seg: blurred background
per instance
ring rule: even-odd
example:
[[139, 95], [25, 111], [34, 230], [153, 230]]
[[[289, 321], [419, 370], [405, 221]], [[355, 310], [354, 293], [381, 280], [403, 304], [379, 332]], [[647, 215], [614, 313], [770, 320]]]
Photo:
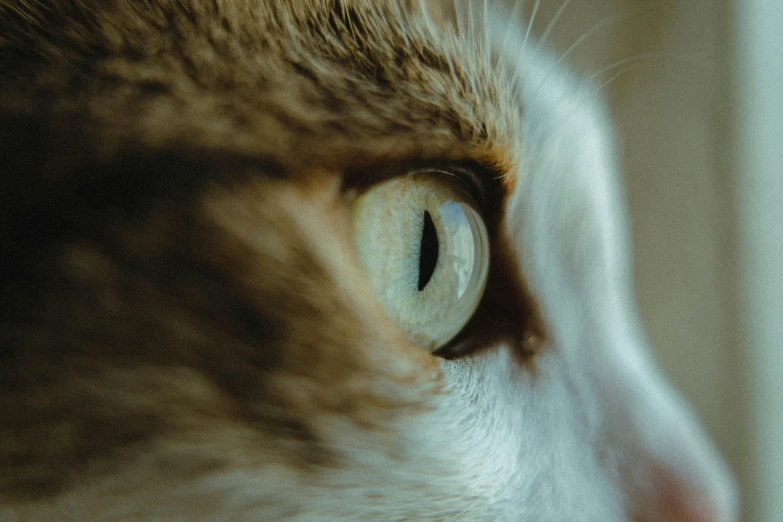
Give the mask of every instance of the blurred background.
[[594, 76], [604, 95], [614, 119], [634, 241], [636, 289], [643, 321], [665, 371], [697, 411], [735, 473], [741, 488], [744, 521], [783, 522], [783, 0], [570, 0], [552, 0], [526, 1], [527, 18], [537, 9], [532, 31], [542, 37], [559, 11], [560, 15], [545, 41], [561, 55], [584, 37], [565, 59], [583, 75]]

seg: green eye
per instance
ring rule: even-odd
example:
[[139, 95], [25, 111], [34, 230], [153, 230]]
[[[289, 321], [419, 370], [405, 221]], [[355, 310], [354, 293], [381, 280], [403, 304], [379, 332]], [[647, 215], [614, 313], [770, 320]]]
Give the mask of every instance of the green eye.
[[437, 350], [453, 338], [464, 327], [475, 311], [485, 289], [489, 266], [489, 242], [486, 228], [475, 201], [458, 178], [450, 174], [434, 171], [426, 171], [393, 178], [373, 186], [356, 199], [352, 212], [356, 243], [360, 259], [369, 272], [371, 283], [390, 317], [401, 326], [411, 341], [431, 351]]

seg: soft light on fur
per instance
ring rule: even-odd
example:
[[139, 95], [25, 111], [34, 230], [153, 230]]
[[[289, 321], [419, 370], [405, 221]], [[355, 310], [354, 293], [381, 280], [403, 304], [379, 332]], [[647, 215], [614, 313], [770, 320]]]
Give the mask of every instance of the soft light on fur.
[[[696, 422], [650, 361], [636, 320], [629, 283], [625, 220], [619, 201], [610, 133], [593, 89], [563, 71], [504, 7], [489, 2], [337, 0], [207, 1], [59, 0], [45, 3], [0, 1], [0, 149], [2, 153], [0, 362], [0, 518], [14, 520], [184, 519], [225, 520], [735, 520], [737, 507], [730, 476]], [[487, 219], [494, 251], [490, 287], [473, 326], [484, 345], [465, 357], [444, 361], [417, 348], [385, 317], [353, 250], [349, 215], [351, 186], [402, 173], [410, 166], [442, 162], [471, 165], [495, 192]]]

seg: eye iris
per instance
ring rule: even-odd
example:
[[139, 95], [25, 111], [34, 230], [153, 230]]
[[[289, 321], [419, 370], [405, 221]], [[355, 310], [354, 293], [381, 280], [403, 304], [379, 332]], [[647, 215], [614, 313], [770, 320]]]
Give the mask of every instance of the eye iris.
[[449, 173], [422, 171], [385, 180], [360, 193], [353, 202], [351, 213], [358, 256], [368, 273], [370, 283], [389, 318], [398, 325], [410, 341], [433, 353], [451, 341], [473, 316], [482, 298], [489, 272], [489, 240], [487, 228], [473, 198], [465, 186]]
[[436, 228], [429, 212], [424, 211], [421, 240], [419, 266], [418, 290], [421, 291], [425, 288], [431, 279], [437, 264], [439, 252], [439, 242]]

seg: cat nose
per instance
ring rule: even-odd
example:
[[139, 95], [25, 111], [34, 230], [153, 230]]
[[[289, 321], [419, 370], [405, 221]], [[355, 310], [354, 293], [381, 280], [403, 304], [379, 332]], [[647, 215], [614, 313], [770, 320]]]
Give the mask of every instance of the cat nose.
[[625, 493], [628, 518], [633, 522], [737, 522], [739, 515], [739, 497], [732, 473], [701, 425], [682, 399], [669, 385], [650, 360], [639, 355], [642, 350], [634, 351], [634, 346], [625, 345], [625, 350], [613, 352], [611, 359], [602, 366], [603, 376], [611, 379], [598, 379], [606, 386], [599, 392], [609, 409], [606, 435], [611, 438], [605, 442], [616, 451], [612, 460], [617, 466], [619, 485]]
[[679, 476], [664, 468], [653, 470], [649, 491], [633, 500], [633, 522], [735, 522], [737, 518], [735, 502], [732, 494], [702, 477], [686, 476]]
[[733, 477], [724, 461], [702, 428], [681, 400], [662, 383], [648, 382], [641, 402], [626, 410], [623, 425], [619, 427], [626, 441], [621, 464], [621, 475], [629, 502], [632, 522], [734, 522], [738, 520], [739, 502]]

